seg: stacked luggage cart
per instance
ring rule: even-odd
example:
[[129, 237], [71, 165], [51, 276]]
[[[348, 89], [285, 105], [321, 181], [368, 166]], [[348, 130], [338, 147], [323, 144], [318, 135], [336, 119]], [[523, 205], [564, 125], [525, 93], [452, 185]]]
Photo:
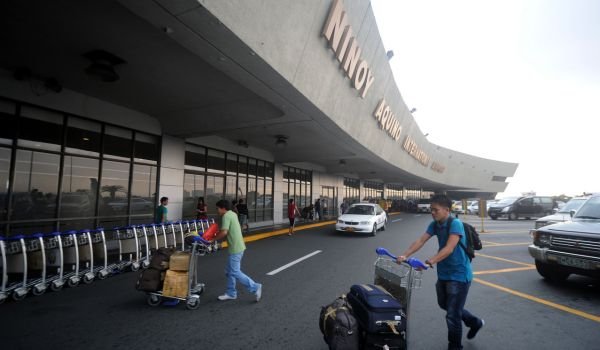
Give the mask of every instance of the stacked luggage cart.
[[[127, 271], [135, 271], [149, 266], [152, 252], [162, 247], [167, 247], [182, 251], [189, 251], [194, 244], [186, 244], [186, 235], [193, 231], [202, 232], [215, 221], [212, 219], [169, 222], [161, 224], [134, 225], [126, 227], [117, 227], [108, 231], [102, 228], [63, 232], [41, 233], [30, 235], [0, 236], [0, 304], [10, 297], [17, 301], [24, 299], [30, 293], [37, 296], [44, 294], [47, 290], [60, 291], [64, 286], [75, 287], [82, 283], [87, 284]], [[198, 256], [207, 251], [207, 247], [202, 248], [200, 243], [195, 243]]]

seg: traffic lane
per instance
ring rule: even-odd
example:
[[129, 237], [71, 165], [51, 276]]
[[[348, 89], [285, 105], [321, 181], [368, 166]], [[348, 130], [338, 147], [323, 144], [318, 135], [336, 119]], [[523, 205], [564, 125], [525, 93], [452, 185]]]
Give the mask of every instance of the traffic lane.
[[[202, 297], [200, 310], [188, 311], [181, 306], [152, 308], [145, 305], [145, 295], [133, 289], [138, 273], [126, 273], [93, 284], [46, 295], [39, 298], [28, 298], [20, 303], [3, 304], [3, 317], [0, 323], [4, 344], [17, 348], [30, 348], [36, 346], [77, 348], [81, 345], [91, 348], [170, 348], [176, 346], [227, 348], [283, 348], [314, 349], [324, 345], [318, 328], [317, 319], [320, 308], [341, 293], [346, 293], [352, 283], [372, 281], [372, 265], [375, 247], [398, 241], [391, 230], [381, 233], [375, 238], [334, 235], [332, 226], [301, 233], [281, 240], [271, 239], [249, 244], [242, 268], [251, 276], [265, 285], [264, 298], [260, 303], [253, 302], [253, 296], [240, 290], [240, 299], [230, 302], [217, 302], [216, 297], [223, 292], [225, 285], [223, 272], [227, 257], [226, 251], [200, 258], [199, 265], [200, 280], [208, 285]], [[328, 258], [315, 264], [309, 261], [304, 262], [295, 269], [276, 275], [277, 279], [269, 279], [265, 274], [294, 253], [311, 250], [316, 246], [324, 246], [329, 252]], [[31, 328], [31, 322], [42, 327]]]

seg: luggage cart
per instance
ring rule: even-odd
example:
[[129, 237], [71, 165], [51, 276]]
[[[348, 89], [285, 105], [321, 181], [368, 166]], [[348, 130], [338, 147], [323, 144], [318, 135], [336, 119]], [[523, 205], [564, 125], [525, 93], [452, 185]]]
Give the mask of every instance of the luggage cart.
[[170, 225], [172, 230], [175, 237], [175, 248], [179, 247], [180, 251], [185, 251], [184, 234], [184, 230], [183, 223], [180, 221], [175, 221], [177, 222], [172, 222]]
[[160, 246], [157, 232], [156, 231], [152, 226], [153, 225], [145, 225], [143, 224], [138, 226], [139, 230], [140, 228], [148, 238], [148, 242], [150, 251], [155, 250], [157, 250]]
[[133, 231], [137, 238], [138, 244], [140, 245], [138, 249], [141, 253], [146, 253], [141, 258], [141, 267], [145, 269], [150, 265], [150, 252], [149, 241], [147, 233], [140, 225], [136, 226], [134, 225], [129, 228]]
[[96, 264], [93, 266], [92, 271], [96, 277], [102, 280], [107, 278], [110, 274], [108, 263], [108, 252], [106, 238], [103, 228], [99, 228], [88, 232], [93, 248], [93, 256], [95, 259]]
[[70, 265], [71, 271], [64, 274], [68, 287], [77, 287], [82, 280], [86, 285], [91, 283], [95, 280], [94, 267], [94, 261], [93, 246], [90, 235], [90, 229], [78, 231], [69, 231], [64, 234], [62, 238], [63, 244], [63, 254], [65, 270]]
[[10, 294], [14, 300], [18, 301], [24, 299], [30, 290], [27, 286], [27, 271], [28, 267], [27, 254], [27, 248], [24, 235], [18, 235], [16, 236], [10, 237], [5, 240], [6, 244], [6, 262], [4, 265], [7, 274], [15, 275], [16, 277], [14, 281], [10, 281], [10, 276], [7, 275], [6, 286], [4, 290], [5, 295]]
[[191, 254], [188, 271], [188, 289], [185, 297], [163, 296], [163, 291], [151, 292], [147, 292], [147, 305], [154, 306], [160, 305], [164, 299], [174, 301], [185, 301], [187, 309], [193, 310], [198, 308], [200, 304], [200, 295], [204, 292], [205, 284], [198, 282], [197, 269], [197, 258], [216, 251], [215, 246], [218, 247], [217, 242], [209, 242], [204, 240], [200, 237], [196, 237], [195, 241], [191, 244], [190, 249]]
[[409, 344], [408, 340], [410, 320], [410, 303], [412, 291], [421, 287], [422, 275], [422, 269], [417, 269], [417, 265], [407, 262], [399, 264], [393, 259], [387, 257], [379, 256], [375, 262], [374, 277], [374, 284], [382, 286], [385, 289], [405, 306], [406, 324], [406, 330], [404, 333], [404, 345], [401, 349], [407, 349]]
[[44, 294], [48, 288], [47, 277], [47, 263], [45, 243], [44, 234], [40, 233], [37, 233], [25, 240], [25, 244], [27, 252], [27, 267], [25, 271], [27, 283], [26, 283], [25, 287], [33, 293], [31, 294], [38, 296]]
[[[48, 283], [49, 287], [52, 291], [61, 291], [65, 284], [64, 273], [64, 263], [63, 244], [61, 235], [61, 232], [53, 232], [44, 236], [44, 245], [46, 254], [47, 270], [46, 282]], [[48, 270], [53, 270], [53, 273], [48, 273]]]
[[5, 237], [0, 235], [0, 261], [1, 265], [0, 266], [1, 270], [0, 289], [0, 305], [7, 299], [6, 286], [8, 282], [7, 265], [6, 256]]
[[155, 236], [157, 236], [157, 242], [158, 248], [161, 247], [167, 247], [167, 240], [164, 227], [163, 224], [159, 224], [153, 223], [152, 225], [151, 223], [152, 230]]
[[[121, 270], [129, 266], [132, 271], [136, 271], [140, 269], [143, 259], [141, 252], [141, 243], [139, 242], [139, 238], [137, 234], [137, 230], [134, 230], [133, 227], [128, 227], [124, 228], [115, 228], [119, 242], [119, 248], [120, 258], [123, 263]], [[123, 259], [123, 255], [128, 258]]]
[[119, 227], [115, 227], [107, 234], [106, 230], [104, 235], [108, 237], [107, 242], [107, 252], [109, 257], [116, 256], [112, 262], [108, 266], [109, 271], [114, 274], [120, 273], [122, 272], [131, 265], [131, 259], [127, 260], [123, 259], [124, 254], [123, 249], [122, 237], [125, 235], [120, 232], [124, 230]]
[[[63, 277], [66, 283], [70, 287], [75, 287], [79, 284], [81, 280], [79, 274], [79, 246], [77, 242], [77, 236], [76, 238], [77, 231], [69, 231], [61, 233], [62, 248], [63, 254]], [[66, 273], [67, 267], [70, 267], [70, 271]]]
[[176, 239], [173, 224], [172, 222], [167, 222], [162, 225], [163, 228], [165, 233], [167, 243], [167, 247], [171, 247], [175, 248], [176, 246]]

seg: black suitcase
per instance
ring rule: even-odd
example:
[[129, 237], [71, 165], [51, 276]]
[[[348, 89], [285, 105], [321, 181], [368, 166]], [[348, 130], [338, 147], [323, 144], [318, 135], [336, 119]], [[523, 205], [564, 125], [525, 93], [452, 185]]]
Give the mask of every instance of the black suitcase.
[[162, 284], [161, 275], [162, 271], [157, 269], [151, 268], [142, 271], [139, 276], [138, 280], [136, 283], [136, 289], [141, 291], [150, 292], [154, 292], [158, 291], [162, 288]]
[[358, 324], [344, 295], [336, 299], [329, 305], [322, 307], [319, 319], [319, 326], [326, 342], [329, 346], [329, 350], [358, 350], [360, 347], [360, 334]]
[[372, 334], [383, 334], [390, 333], [400, 335], [406, 330], [406, 317], [403, 305], [384, 289], [380, 286], [371, 284], [362, 284], [360, 285], [353, 285], [347, 297], [355, 316], [364, 332]]
[[379, 350], [384, 349], [384, 345], [390, 350], [402, 350], [406, 349], [406, 336], [405, 332], [398, 335], [393, 333], [367, 333], [363, 335], [362, 342], [362, 350]]

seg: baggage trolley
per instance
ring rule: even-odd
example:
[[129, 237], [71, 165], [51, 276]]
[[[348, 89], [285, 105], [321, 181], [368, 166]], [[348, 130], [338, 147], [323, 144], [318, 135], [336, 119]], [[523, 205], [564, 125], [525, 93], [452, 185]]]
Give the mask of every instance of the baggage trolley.
[[184, 235], [184, 226], [182, 222], [183, 221], [175, 221], [177, 222], [172, 222], [170, 225], [172, 230], [175, 237], [175, 248], [179, 247], [179, 250], [184, 251], [185, 251]]
[[161, 247], [160, 246], [158, 235], [156, 231], [153, 226], [155, 224], [149, 225], [142, 224], [137, 227], [142, 230], [142, 232], [148, 237], [149, 251], [156, 250]]
[[158, 245], [157, 249], [160, 247], [167, 247], [167, 240], [164, 227], [163, 224], [158, 224], [154, 223], [150, 225], [152, 228], [153, 233], [157, 238], [157, 245]]
[[27, 266], [25, 270], [26, 277], [24, 278], [27, 282], [25, 288], [37, 296], [44, 294], [48, 288], [47, 277], [47, 259], [44, 234], [40, 233], [36, 233], [26, 239], [25, 244], [27, 255]]
[[124, 235], [119, 232], [124, 230], [119, 227], [114, 227], [108, 234], [105, 230], [105, 236], [107, 236], [107, 251], [108, 255], [112, 261], [107, 267], [111, 273], [115, 274], [123, 272], [127, 268], [131, 265], [131, 259], [127, 260], [123, 259], [123, 246], [121, 237]]
[[10, 294], [14, 300], [18, 301], [24, 299], [29, 291], [27, 287], [27, 249], [25, 243], [25, 236], [21, 235], [17, 235], [3, 239], [5, 249], [3, 259], [3, 273], [5, 276], [5, 280], [3, 276], [3, 293], [5, 297]]
[[94, 267], [94, 263], [93, 246], [90, 235], [90, 231], [88, 229], [79, 231], [69, 231], [63, 234], [62, 240], [63, 242], [63, 254], [65, 271], [69, 265], [72, 271], [63, 274], [69, 287], [77, 287], [82, 280], [86, 285], [91, 283], [95, 280]]
[[410, 321], [410, 303], [412, 291], [421, 287], [422, 275], [421, 268], [417, 269], [418, 264], [413, 264], [413, 260], [399, 264], [393, 259], [379, 255], [374, 265], [374, 284], [382, 286], [385, 289], [405, 306], [406, 324], [406, 330], [403, 335], [403, 339], [404, 345], [401, 349], [407, 349], [409, 344], [408, 339]]
[[102, 280], [107, 278], [110, 274], [108, 263], [108, 252], [106, 238], [103, 228], [99, 228], [88, 232], [93, 248], [93, 256], [95, 259], [95, 265], [92, 266], [92, 271], [96, 277]]
[[44, 245], [46, 254], [47, 269], [54, 272], [49, 274], [47, 270], [46, 281], [52, 291], [61, 291], [65, 284], [64, 273], [64, 260], [62, 236], [61, 232], [53, 232], [45, 235], [44, 241], [45, 241]]
[[176, 238], [174, 230], [173, 223], [169, 221], [169, 222], [164, 223], [162, 226], [164, 230], [166, 238], [167, 243], [167, 247], [177, 248], [176, 247]]
[[141, 253], [141, 243], [137, 231], [131, 226], [124, 228], [116, 228], [117, 239], [119, 240], [119, 252], [121, 261], [123, 262], [121, 270], [129, 266], [132, 271], [139, 270], [144, 259]]
[[209, 242], [204, 240], [200, 237], [195, 237], [195, 241], [191, 244], [190, 249], [191, 254], [188, 271], [188, 285], [186, 297], [164, 296], [162, 291], [152, 292], [147, 292], [147, 303], [151, 306], [157, 306], [165, 299], [173, 301], [185, 301], [187, 309], [193, 310], [198, 308], [200, 304], [200, 296], [203, 292], [205, 287], [205, 283], [199, 283], [197, 273], [197, 258], [215, 251], [214, 247], [219, 245], [215, 242]]
[[5, 237], [0, 235], [0, 267], [1, 271], [0, 288], [0, 305], [7, 299], [6, 286], [8, 282], [7, 265], [6, 256]]

